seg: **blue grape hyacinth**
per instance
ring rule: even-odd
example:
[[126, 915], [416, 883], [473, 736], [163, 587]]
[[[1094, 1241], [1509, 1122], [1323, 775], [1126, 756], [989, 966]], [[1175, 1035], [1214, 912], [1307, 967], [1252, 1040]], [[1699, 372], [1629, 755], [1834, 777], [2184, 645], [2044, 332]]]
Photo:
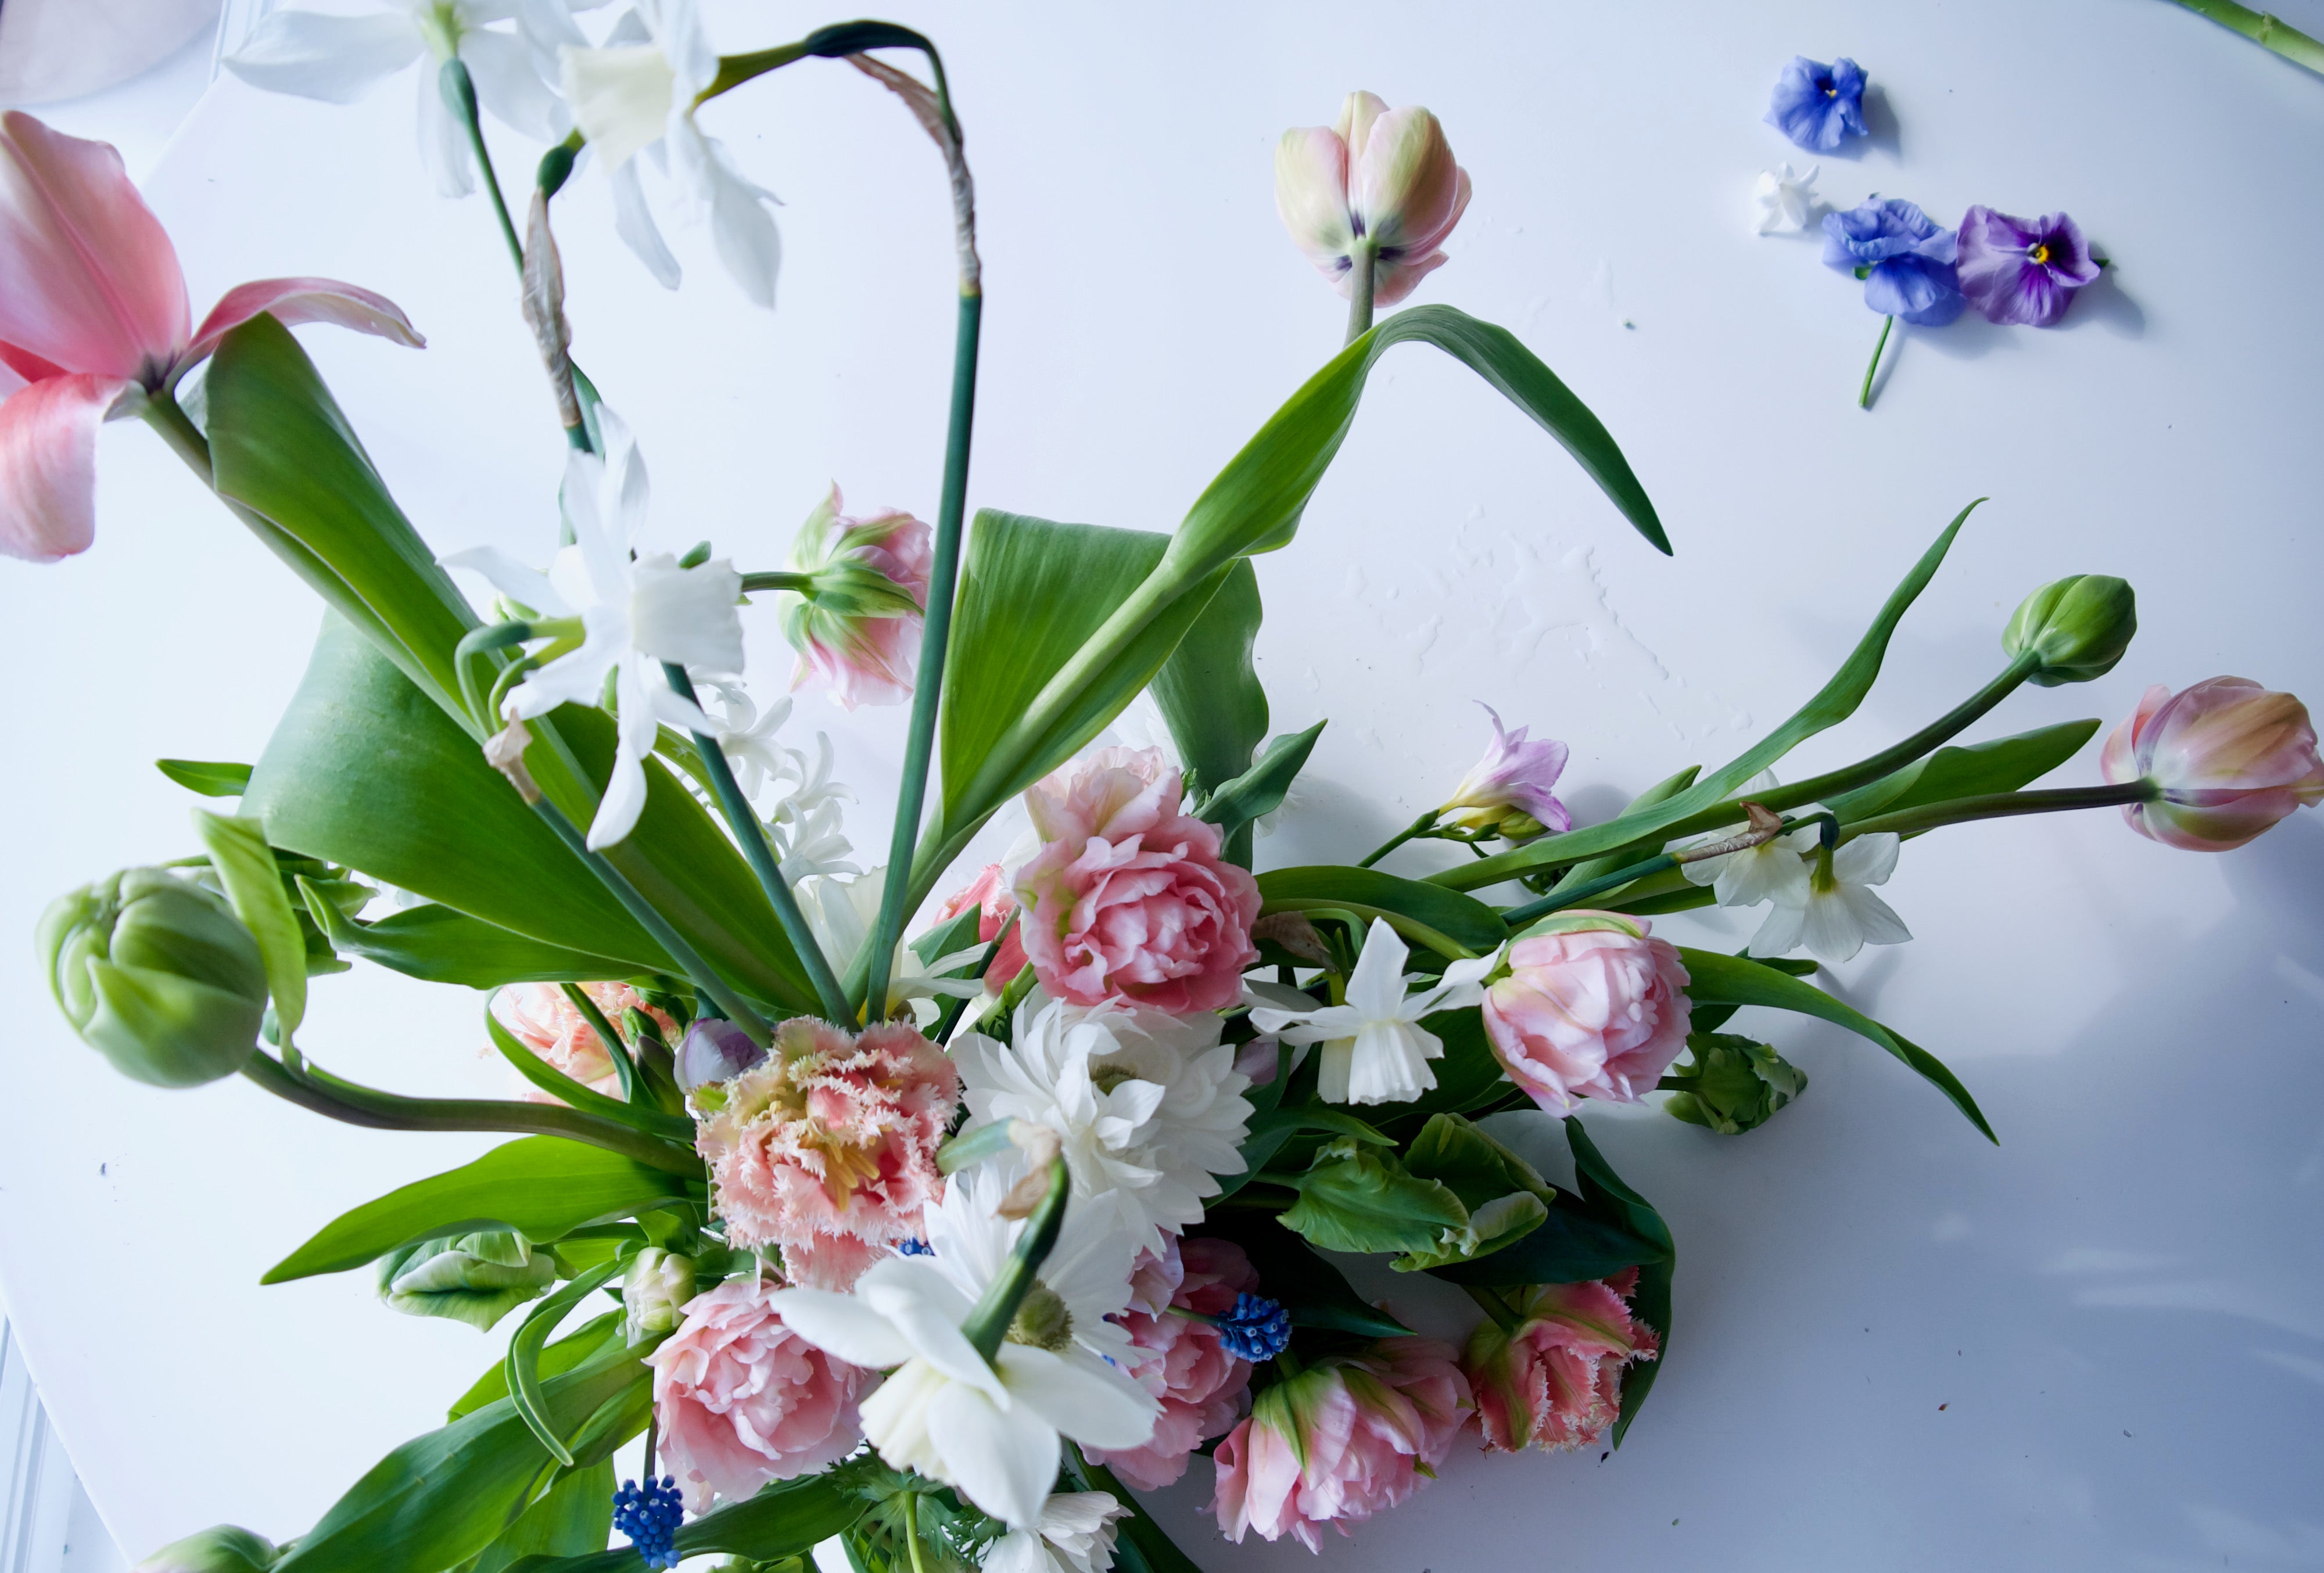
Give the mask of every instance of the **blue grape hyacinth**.
[[683, 1522], [682, 1496], [672, 1476], [665, 1476], [659, 1483], [649, 1478], [642, 1488], [634, 1481], [625, 1482], [613, 1495], [613, 1529], [629, 1540], [649, 1569], [666, 1570], [677, 1568], [681, 1559], [674, 1545], [674, 1536]]
[[1229, 1312], [1214, 1319], [1222, 1346], [1232, 1356], [1255, 1364], [1269, 1360], [1281, 1354], [1291, 1340], [1291, 1321], [1288, 1311], [1277, 1300], [1242, 1292]]

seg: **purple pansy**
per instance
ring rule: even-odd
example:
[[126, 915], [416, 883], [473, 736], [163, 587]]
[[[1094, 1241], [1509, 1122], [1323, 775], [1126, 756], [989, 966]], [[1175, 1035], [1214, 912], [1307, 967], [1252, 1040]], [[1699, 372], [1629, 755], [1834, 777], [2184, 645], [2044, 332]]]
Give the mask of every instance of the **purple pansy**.
[[1860, 106], [1868, 78], [1857, 62], [1843, 57], [1828, 65], [1796, 56], [1785, 68], [1774, 90], [1766, 122], [1776, 127], [1801, 148], [1821, 152], [1835, 151], [1846, 138], [1868, 133]]
[[1865, 279], [1865, 302], [1871, 310], [1923, 327], [1944, 326], [1959, 316], [1965, 303], [1956, 269], [1956, 234], [1935, 224], [1915, 205], [1902, 199], [1873, 199], [1849, 211], [1828, 214], [1821, 223], [1826, 238], [1823, 260], [1828, 266]]
[[2050, 327], [2063, 315], [2076, 291], [2098, 279], [2100, 271], [2080, 228], [2066, 213], [2044, 215], [2030, 222], [1980, 205], [1969, 207], [1959, 230], [1958, 284], [1969, 301], [1993, 323]]

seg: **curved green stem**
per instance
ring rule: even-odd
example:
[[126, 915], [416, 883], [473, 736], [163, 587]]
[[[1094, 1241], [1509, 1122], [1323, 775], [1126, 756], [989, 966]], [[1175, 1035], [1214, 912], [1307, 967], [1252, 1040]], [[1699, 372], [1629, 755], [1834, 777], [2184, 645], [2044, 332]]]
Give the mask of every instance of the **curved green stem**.
[[1370, 329], [1374, 318], [1375, 267], [1378, 252], [1377, 244], [1368, 239], [1359, 239], [1352, 247], [1351, 257], [1350, 309], [1344, 344], [1351, 345]]
[[1859, 393], [1859, 409], [1869, 409], [1871, 401], [1873, 381], [1895, 319], [1893, 316], [1884, 318], [1884, 325], [1872, 356], [1867, 369]]
[[814, 576], [810, 574], [783, 571], [767, 571], [742, 575], [742, 588], [744, 594], [767, 592], [789, 591], [803, 593], [811, 587]]
[[2161, 792], [2151, 781], [2142, 780], [2118, 785], [1982, 795], [1926, 805], [1874, 816], [1842, 828], [1839, 836], [1842, 842], [1867, 834], [1890, 832], [1909, 836], [1950, 824], [1999, 817], [2131, 805], [2156, 799]]
[[1677, 859], [1668, 854], [1663, 854], [1567, 889], [1559, 890], [1531, 902], [1504, 910], [1501, 916], [1512, 930], [1554, 912], [1582, 904], [1584, 900], [1612, 891], [1643, 878], [1678, 867]]
[[1393, 851], [1425, 832], [1433, 826], [1441, 810], [1432, 808], [1417, 817], [1412, 823], [1370, 853], [1355, 866], [1360, 868], [1370, 868]]
[[964, 1336], [988, 1363], [994, 1358], [1019, 1310], [1037, 1282], [1037, 1273], [1056, 1244], [1071, 1188], [1070, 1174], [1063, 1156], [1050, 1160], [1047, 1191], [1028, 1218], [1012, 1252], [961, 1329]]
[[483, 182], [514, 265], [521, 276], [524, 267], [524, 247], [504, 198], [483, 134], [478, 100], [472, 78], [465, 62], [456, 54], [445, 60], [439, 73], [439, 87], [446, 100], [462, 124], [483, 177]]
[[636, 1064], [630, 1054], [626, 1042], [607, 1019], [592, 998], [578, 984], [567, 982], [560, 985], [561, 991], [598, 1037], [614, 1068], [623, 1101], [635, 1104], [641, 1100], [641, 1087]]

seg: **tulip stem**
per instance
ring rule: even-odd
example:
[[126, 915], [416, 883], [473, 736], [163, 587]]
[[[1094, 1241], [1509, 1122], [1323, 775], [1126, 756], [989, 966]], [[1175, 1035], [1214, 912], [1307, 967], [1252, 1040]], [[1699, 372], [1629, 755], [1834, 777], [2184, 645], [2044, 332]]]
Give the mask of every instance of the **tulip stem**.
[[1895, 322], [1895, 317], [1886, 317], [1873, 354], [1866, 371], [1859, 393], [1859, 408], [1868, 410], [1871, 405], [1874, 378]]
[[502, 191], [482, 130], [479, 106], [473, 79], [465, 62], [456, 54], [445, 60], [439, 75], [440, 91], [462, 123], [506, 244], [521, 276], [524, 268], [524, 248]]
[[1479, 1285], [1464, 1284], [1463, 1289], [1477, 1304], [1481, 1307], [1503, 1333], [1514, 1333], [1518, 1324], [1515, 1313], [1501, 1297], [1490, 1290]]
[[1352, 345], [1372, 327], [1374, 310], [1376, 244], [1368, 239], [1358, 239], [1351, 252], [1350, 307], [1345, 344]]
[[1678, 866], [1678, 860], [1667, 852], [1567, 889], [1563, 889], [1504, 911], [1501, 915], [1505, 923], [1514, 930], [1535, 920], [1652, 875]]
[[1370, 868], [1390, 852], [1426, 832], [1435, 822], [1440, 810], [1432, 808], [1420, 815], [1408, 826], [1362, 859], [1356, 867]]
[[2006, 816], [2133, 805], [2159, 798], [2161, 788], [2144, 779], [2117, 785], [1981, 795], [1933, 803], [1868, 818], [1843, 828], [1840, 840], [1851, 840], [1860, 835], [1889, 832], [1909, 837], [1949, 824]]

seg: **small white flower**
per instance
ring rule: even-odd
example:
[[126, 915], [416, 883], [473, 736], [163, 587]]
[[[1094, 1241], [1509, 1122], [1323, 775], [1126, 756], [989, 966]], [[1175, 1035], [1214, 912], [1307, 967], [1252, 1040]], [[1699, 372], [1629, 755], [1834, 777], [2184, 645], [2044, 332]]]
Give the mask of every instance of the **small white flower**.
[[1760, 213], [1757, 234], [1796, 233], [1804, 229], [1816, 201], [1812, 187], [1821, 168], [1815, 165], [1803, 174], [1795, 174], [1787, 161], [1776, 170], [1763, 171], [1755, 183], [1754, 198]]
[[1907, 942], [1913, 937], [1897, 914], [1869, 888], [1886, 882], [1896, 864], [1901, 837], [1884, 832], [1857, 837], [1842, 845], [1832, 854], [1830, 877], [1811, 874], [1804, 897], [1798, 902], [1778, 901], [1748, 947], [1752, 956], [1776, 957], [1802, 945], [1821, 961], [1838, 963], [1853, 958], [1866, 943], [1888, 944]]
[[1176, 1231], [1202, 1219], [1203, 1199], [1219, 1193], [1215, 1174], [1241, 1173], [1240, 1146], [1252, 1109], [1244, 1094], [1250, 1080], [1234, 1070], [1235, 1047], [1218, 1042], [1223, 1021], [1212, 1012], [1183, 1017], [1118, 1002], [1083, 1007], [1051, 999], [1037, 988], [1017, 1011], [1013, 1046], [974, 1033], [955, 1036], [951, 1049], [961, 1070], [971, 1131], [994, 1120], [1015, 1118], [1047, 1127], [1060, 1136], [1078, 1197], [1120, 1192], [1124, 1216], [1139, 1245], [1162, 1255], [1164, 1230]]
[[755, 799], [768, 785], [786, 780], [804, 781], [803, 757], [777, 741], [778, 733], [789, 719], [794, 704], [788, 695], [779, 698], [762, 715], [740, 680], [720, 678], [704, 685], [705, 693], [717, 704], [715, 736], [745, 800]]
[[1410, 1100], [1437, 1084], [1428, 1062], [1443, 1055], [1443, 1042], [1417, 1024], [1432, 1013], [1474, 1007], [1483, 999], [1482, 981], [1500, 954], [1452, 962], [1440, 981], [1407, 995], [1404, 970], [1410, 951], [1386, 919], [1375, 917], [1346, 987], [1344, 1004], [1297, 1009], [1257, 1007], [1250, 1012], [1253, 1025], [1291, 1044], [1321, 1044], [1318, 1095], [1326, 1101], [1367, 1104]]
[[771, 308], [780, 262], [780, 238], [768, 207], [777, 198], [742, 177], [723, 143], [701, 132], [694, 118], [698, 98], [716, 77], [720, 59], [702, 26], [697, 0], [640, 0], [599, 48], [566, 46], [560, 52], [562, 83], [576, 124], [605, 165], [615, 198], [617, 232], [664, 287], [676, 289], [682, 276], [646, 206], [636, 156], [648, 151], [709, 214], [715, 244], [724, 265], [752, 302]]
[[1130, 1511], [1107, 1492], [1053, 1494], [1042, 1508], [1038, 1524], [1032, 1530], [1014, 1530], [992, 1544], [982, 1564], [982, 1573], [1106, 1573], [1114, 1566], [1115, 1522]]
[[[1131, 1272], [1139, 1248], [1115, 1196], [1072, 1200], [1056, 1243], [1038, 1271], [1037, 1283], [1055, 1300], [1019, 1315], [1020, 1336], [1038, 1323], [1047, 1347], [1096, 1375], [1128, 1367], [1138, 1356], [1128, 1329], [1109, 1319], [1130, 1305]], [[999, 1207], [1028, 1169], [1019, 1154], [956, 1173], [947, 1182], [943, 1198], [923, 1212], [923, 1226], [931, 1260], [966, 1293], [980, 1296], [997, 1275], [1028, 1224], [1000, 1216]]]

